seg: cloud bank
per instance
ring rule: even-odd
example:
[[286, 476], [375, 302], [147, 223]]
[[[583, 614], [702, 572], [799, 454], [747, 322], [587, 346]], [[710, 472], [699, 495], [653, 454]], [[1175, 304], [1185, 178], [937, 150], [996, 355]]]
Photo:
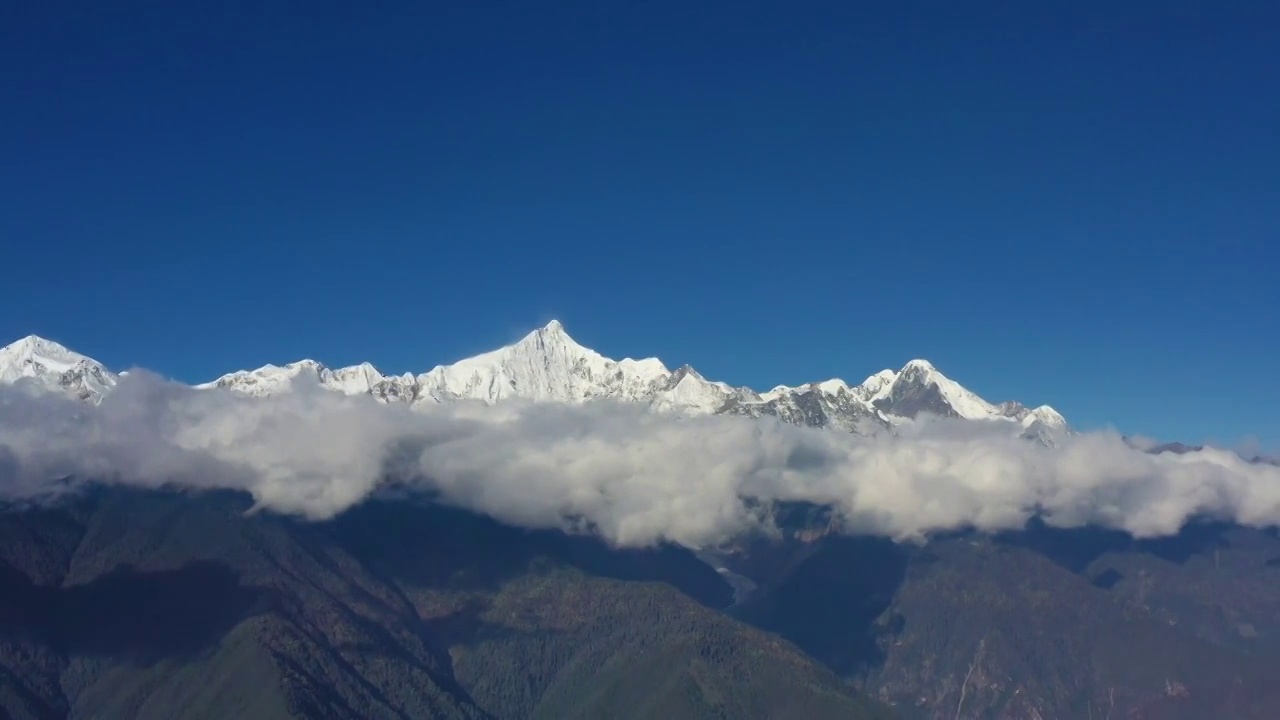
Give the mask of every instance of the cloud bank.
[[1206, 515], [1254, 526], [1280, 523], [1280, 467], [1246, 462], [1233, 452], [1218, 450], [1147, 455], [1108, 433], [1082, 434], [1053, 449], [1009, 436], [1007, 426], [977, 423], [919, 423], [901, 437], [870, 438], [738, 417], [680, 417], [610, 402], [574, 406], [509, 403], [491, 407], [462, 403], [415, 410], [303, 386], [293, 393], [257, 400], [218, 390], [199, 391], [135, 370], [97, 408], [20, 386], [0, 388], [0, 500], [39, 501], [75, 491], [88, 481], [147, 487], [243, 490], [262, 508], [320, 519], [339, 513], [391, 484], [410, 486], [456, 505], [520, 526], [596, 532], [618, 545], [646, 545], [665, 540], [706, 547], [769, 525], [760, 508], [770, 501], [805, 501], [832, 506], [843, 530], [913, 540], [934, 532], [972, 527], [989, 531], [1020, 528], [1034, 514], [1057, 526], [1100, 525], [1147, 537], [1175, 533], [1189, 517]]

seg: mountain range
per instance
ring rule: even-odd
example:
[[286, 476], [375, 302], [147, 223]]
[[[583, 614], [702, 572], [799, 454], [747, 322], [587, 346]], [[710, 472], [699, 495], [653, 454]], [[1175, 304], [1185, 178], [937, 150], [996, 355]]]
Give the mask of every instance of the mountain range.
[[[1275, 718], [1280, 714], [1280, 532], [1198, 517], [1169, 537], [1143, 539], [1096, 527], [1058, 528], [1035, 518], [1025, 528], [999, 533], [959, 530], [908, 543], [848, 533], [828, 506], [779, 501], [766, 508], [778, 533], [747, 533], [719, 547], [697, 549], [669, 542], [643, 548], [617, 548], [596, 535], [521, 528], [417, 494], [390, 489], [325, 520], [314, 521], [261, 509], [247, 492], [145, 489], [107, 483], [35, 503], [0, 504], [0, 718], [656, 718], [817, 718], [971, 720]], [[999, 426], [1047, 442], [1070, 429], [1052, 408], [989, 403], [919, 359], [853, 386], [838, 379], [761, 391], [710, 381], [688, 366], [672, 370], [656, 359], [614, 361], [576, 343], [557, 322], [506, 347], [417, 375], [385, 376], [369, 363], [335, 370], [311, 360], [232, 373], [196, 387], [257, 397], [317, 388], [420, 408], [449, 403], [629, 401], [663, 412], [777, 417], [787, 423], [865, 434], [898, 433], [927, 414]], [[40, 337], [27, 337], [0, 350], [0, 382], [100, 404], [121, 378], [97, 361]], [[1197, 447], [1133, 443], [1150, 453], [1186, 453]]]
[[[515, 398], [540, 402], [579, 403], [601, 399], [643, 404], [658, 411], [698, 414], [726, 414], [753, 417], [772, 416], [791, 424], [840, 430], [868, 436], [893, 431], [926, 414], [945, 418], [1008, 423], [1011, 430], [1049, 443], [1070, 429], [1062, 415], [1047, 405], [1029, 408], [1018, 402], [990, 403], [945, 375], [926, 360], [914, 359], [898, 370], [883, 369], [855, 386], [837, 378], [793, 386], [780, 385], [764, 392], [710, 380], [688, 365], [672, 370], [656, 358], [613, 360], [575, 342], [559, 321], [553, 321], [510, 345], [419, 374], [385, 375], [369, 362], [334, 369], [312, 359], [231, 372], [196, 388], [221, 389], [259, 398], [290, 390], [302, 382], [349, 395], [367, 394], [383, 403], [403, 403], [413, 406], [470, 400], [492, 404]], [[119, 377], [99, 362], [44, 338], [29, 336], [0, 349], [0, 382], [27, 382], [37, 387], [64, 392], [87, 402], [98, 403], [115, 387]]]

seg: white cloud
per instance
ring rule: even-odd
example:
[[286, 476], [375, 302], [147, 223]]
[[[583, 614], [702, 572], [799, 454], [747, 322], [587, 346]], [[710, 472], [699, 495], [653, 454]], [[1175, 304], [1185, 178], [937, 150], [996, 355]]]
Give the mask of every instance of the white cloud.
[[0, 498], [31, 500], [67, 491], [66, 476], [146, 487], [230, 488], [250, 492], [261, 507], [322, 519], [358, 503], [393, 478], [456, 504], [523, 527], [590, 527], [618, 544], [640, 545], [666, 539], [697, 545], [713, 544], [761, 525], [754, 499], [804, 501], [832, 505], [848, 531], [876, 533], [900, 539], [971, 526], [987, 530], [1018, 528], [1034, 513], [1057, 525], [1099, 524], [1146, 536], [1173, 533], [1192, 515], [1207, 514], [1259, 526], [1280, 521], [1280, 467], [1246, 463], [1233, 453], [1217, 450], [1155, 456], [1140, 452], [1108, 432], [1071, 437], [1055, 450], [1009, 436], [1000, 424], [916, 423], [904, 437], [875, 439], [735, 417], [680, 417], [652, 413], [635, 406], [604, 402], [579, 406], [509, 403], [493, 407], [463, 403], [415, 411], [311, 388], [267, 399], [244, 398], [224, 391], [197, 391], [135, 371], [98, 408], [16, 387], [0, 389]]

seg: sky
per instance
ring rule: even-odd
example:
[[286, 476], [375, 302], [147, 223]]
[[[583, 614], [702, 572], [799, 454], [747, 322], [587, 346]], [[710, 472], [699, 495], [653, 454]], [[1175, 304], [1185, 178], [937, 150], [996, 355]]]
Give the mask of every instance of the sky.
[[853, 381], [920, 356], [988, 399], [1052, 404], [1076, 425], [1192, 442], [1249, 443], [1280, 449], [1280, 134], [1279, 8], [1273, 3], [754, 3], [264, 3], [231, 9], [215, 3], [54, 2], [13, 7], [0, 29], [0, 258], [0, 343], [35, 332], [119, 368], [141, 366], [192, 383], [240, 368], [312, 357], [335, 366], [368, 360], [387, 372], [420, 371], [510, 342], [555, 317], [581, 342], [611, 357], [656, 355], [672, 367], [688, 362], [712, 378], [764, 388], [838, 376]]

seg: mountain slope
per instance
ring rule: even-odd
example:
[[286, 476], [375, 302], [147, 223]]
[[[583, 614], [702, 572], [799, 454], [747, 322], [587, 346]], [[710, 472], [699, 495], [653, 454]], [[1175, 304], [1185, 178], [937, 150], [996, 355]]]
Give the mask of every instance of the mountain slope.
[[0, 675], [10, 678], [26, 702], [0, 707], [15, 717], [344, 717], [399, 718], [405, 715], [464, 718], [485, 716], [453, 684], [444, 665], [419, 634], [416, 617], [395, 591], [382, 585], [338, 547], [315, 540], [313, 529], [270, 518], [246, 519], [247, 499], [227, 493], [192, 496], [105, 490], [63, 509], [0, 513], [0, 568], [7, 590], [0, 602]]
[[1280, 567], [1280, 543], [1272, 533], [1220, 525], [1194, 524], [1175, 537], [1138, 541], [1122, 533], [1092, 529], [1056, 530], [1034, 522], [1026, 530], [993, 537], [968, 532], [937, 538], [921, 546], [827, 534], [821, 512], [792, 511], [788, 540], [744, 547], [717, 560], [756, 582], [760, 589], [730, 612], [787, 638], [869, 693], [895, 705], [907, 717], [965, 719], [1077, 717], [1207, 718], [1271, 718], [1280, 706], [1275, 658], [1280, 647], [1280, 598], [1273, 590]]
[[656, 711], [679, 717], [745, 717], [880, 718], [887, 714], [787, 643], [724, 616], [706, 604], [727, 604], [731, 592], [717, 574], [681, 548], [618, 552], [591, 538], [516, 530], [480, 517], [407, 500], [370, 503], [326, 524], [298, 522], [265, 514], [245, 515], [250, 499], [233, 493], [181, 494], [104, 489], [65, 507], [0, 513], [0, 717], [24, 718], [402, 718], [653, 717]]
[[[1049, 442], [1068, 428], [1064, 418], [1048, 406], [1027, 409], [1019, 403], [991, 404], [949, 378], [924, 360], [913, 360], [897, 372], [885, 369], [853, 387], [838, 378], [794, 387], [778, 386], [764, 393], [710, 380], [688, 365], [670, 371], [658, 358], [612, 360], [576, 342], [556, 320], [508, 346], [416, 375], [387, 376], [369, 363], [334, 369], [310, 359], [230, 373], [197, 388], [220, 388], [256, 397], [291, 391], [306, 383], [350, 395], [369, 394], [380, 401], [417, 405], [468, 400], [492, 404], [516, 398], [542, 402], [579, 403], [602, 399], [642, 404], [659, 411], [698, 414], [728, 414], [756, 417], [772, 416], [788, 423], [871, 435], [890, 431], [925, 414], [970, 420], [1008, 422], [1011, 430]], [[95, 362], [38, 338], [28, 338], [7, 348], [0, 357], [0, 380], [11, 382], [21, 376], [37, 376], [42, 387], [62, 389], [96, 403], [117, 381]]]

